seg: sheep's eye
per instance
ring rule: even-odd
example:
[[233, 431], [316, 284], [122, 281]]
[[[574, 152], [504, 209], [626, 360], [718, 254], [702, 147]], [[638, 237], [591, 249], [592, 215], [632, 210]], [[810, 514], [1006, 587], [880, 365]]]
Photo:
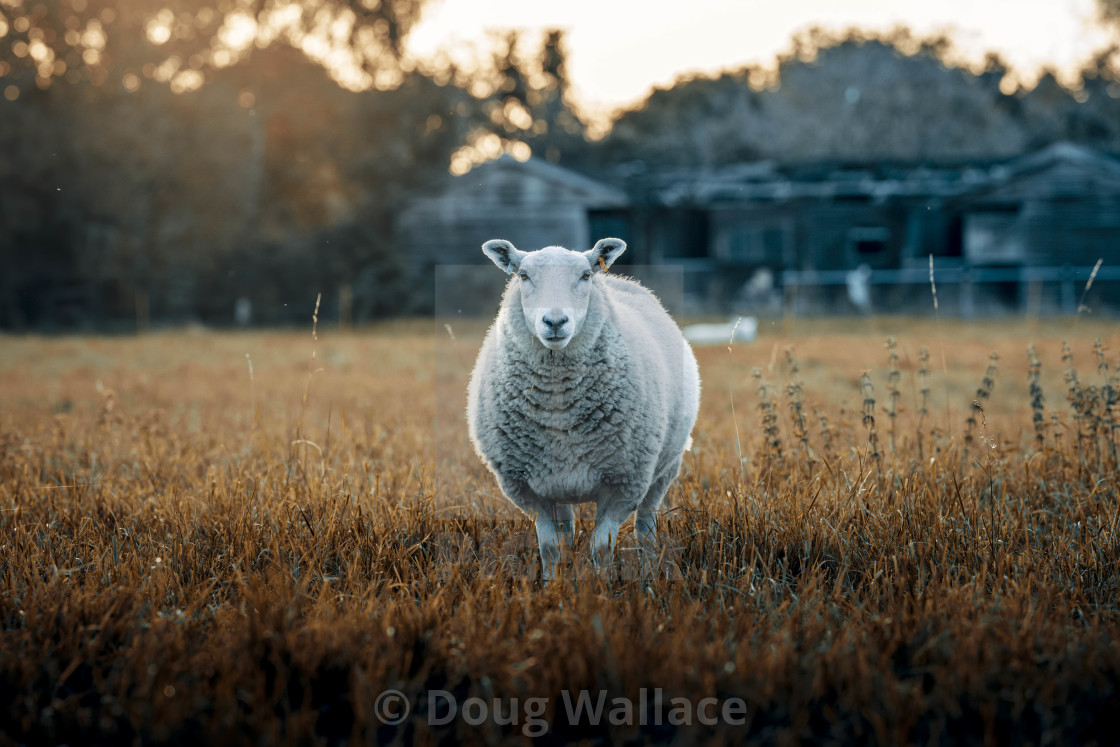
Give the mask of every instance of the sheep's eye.
[[588, 280], [591, 276], [591, 272], [588, 270], [583, 273], [581, 277], [581, 280]]
[[520, 271], [519, 276], [521, 280], [528, 280], [529, 276], [525, 272], [521, 272]]

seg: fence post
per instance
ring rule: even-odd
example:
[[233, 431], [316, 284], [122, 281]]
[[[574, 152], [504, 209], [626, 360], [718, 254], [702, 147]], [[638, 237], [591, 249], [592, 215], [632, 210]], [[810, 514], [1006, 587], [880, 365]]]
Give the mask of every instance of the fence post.
[[339, 326], [343, 329], [350, 329], [352, 322], [352, 313], [353, 293], [352, 286], [348, 283], [344, 283], [339, 286]]
[[143, 333], [148, 331], [150, 322], [149, 295], [146, 290], [137, 290], [135, 293], [135, 308], [137, 327], [137, 333]]
[[959, 283], [960, 313], [962, 318], [969, 319], [973, 318], [975, 314], [972, 273], [971, 268], [963, 267], [961, 273]]
[[797, 305], [797, 298], [798, 298], [796, 282], [792, 282], [788, 279], [783, 282], [783, 318], [793, 315], [796, 316], [798, 312]]
[[1073, 315], [1077, 313], [1077, 305], [1076, 292], [1072, 268], [1068, 263], [1062, 266], [1061, 278], [1061, 304], [1062, 312], [1066, 314]]
[[1042, 281], [1035, 279], [1031, 279], [1027, 285], [1027, 289], [1026, 306], [1024, 310], [1026, 314], [1037, 319], [1041, 315], [1042, 297]]

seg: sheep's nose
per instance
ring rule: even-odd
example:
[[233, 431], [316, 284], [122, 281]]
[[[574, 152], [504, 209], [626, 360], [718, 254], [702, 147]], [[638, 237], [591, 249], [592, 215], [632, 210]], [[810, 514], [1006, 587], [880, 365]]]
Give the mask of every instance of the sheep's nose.
[[569, 320], [568, 315], [561, 315], [547, 314], [541, 319], [547, 327], [553, 330], [557, 330], [563, 327]]

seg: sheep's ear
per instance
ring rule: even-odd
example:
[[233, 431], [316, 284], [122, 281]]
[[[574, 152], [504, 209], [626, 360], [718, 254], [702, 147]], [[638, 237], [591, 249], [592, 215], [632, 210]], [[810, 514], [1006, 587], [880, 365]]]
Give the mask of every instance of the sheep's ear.
[[496, 239], [485, 242], [482, 247], [483, 252], [501, 269], [509, 275], [517, 270], [527, 253], [519, 250], [509, 241]]
[[593, 270], [598, 271], [608, 269], [613, 263], [626, 249], [626, 243], [616, 238], [605, 238], [598, 241], [592, 249], [584, 253], [591, 265]]

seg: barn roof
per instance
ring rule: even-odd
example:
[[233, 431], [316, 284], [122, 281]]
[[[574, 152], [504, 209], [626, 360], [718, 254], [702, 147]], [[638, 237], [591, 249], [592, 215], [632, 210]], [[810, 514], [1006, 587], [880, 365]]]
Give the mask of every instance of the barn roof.
[[876, 201], [893, 197], [965, 199], [991, 194], [1010, 185], [1021, 185], [1024, 192], [1033, 186], [1036, 193], [1044, 182], [1048, 191], [1082, 195], [1095, 190], [1110, 192], [1120, 191], [1120, 160], [1099, 151], [1065, 142], [1060, 142], [1007, 161], [993, 163], [945, 164], [899, 164], [895, 163], [847, 164], [821, 162], [816, 164], [784, 164], [773, 160], [739, 164], [715, 170], [675, 171], [653, 175], [648, 185], [655, 201], [668, 206], [680, 205], [709, 206], [755, 201], [783, 201], [801, 198], [822, 199], [862, 196]]
[[1103, 152], [1066, 142], [1060, 142], [990, 168], [986, 180], [961, 191], [960, 198], [966, 202], [974, 199], [1019, 201], [1033, 197], [1054, 198], [1113, 196], [1120, 195], [1120, 160]]
[[1007, 164], [1006, 168], [1008, 173], [1015, 175], [1031, 173], [1046, 169], [1058, 163], [1070, 163], [1110, 174], [1116, 178], [1120, 178], [1120, 160], [1101, 151], [1068, 142], [1057, 142], [1034, 152], [1018, 157]]
[[462, 189], [472, 190], [482, 182], [498, 177], [507, 176], [533, 178], [555, 186], [560, 201], [581, 203], [591, 208], [619, 208], [629, 205], [629, 197], [624, 191], [570, 169], [550, 163], [535, 156], [522, 162], [506, 153], [498, 158], [477, 165], [464, 175], [458, 176], [448, 175], [440, 179], [438, 183], [418, 190], [423, 193], [440, 192], [444, 194]]

